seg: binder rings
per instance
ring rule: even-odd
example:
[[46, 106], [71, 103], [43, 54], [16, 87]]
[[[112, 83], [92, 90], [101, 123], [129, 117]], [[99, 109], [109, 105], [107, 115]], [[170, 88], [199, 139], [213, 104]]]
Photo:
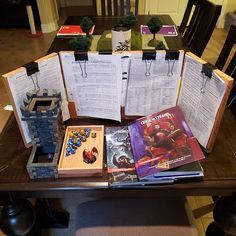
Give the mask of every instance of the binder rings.
[[[145, 116], [177, 105], [181, 108], [194, 135], [206, 151], [211, 152], [233, 81], [233, 79], [217, 69], [213, 68], [204, 61], [193, 54], [182, 50], [151, 51], [101, 52], [85, 52], [63, 51], [59, 53], [60, 57], [55, 53], [49, 55], [18, 69], [8, 73], [3, 76], [25, 144], [29, 145], [31, 141], [26, 126], [21, 120], [20, 107], [27, 91], [45, 88], [60, 90], [64, 99], [63, 107], [64, 121], [70, 117], [86, 116], [110, 119], [119, 121], [123, 118], [134, 116]], [[122, 106], [124, 111], [124, 117], [120, 110]], [[27, 71], [32, 74], [27, 76]], [[67, 102], [70, 112], [68, 113]]]

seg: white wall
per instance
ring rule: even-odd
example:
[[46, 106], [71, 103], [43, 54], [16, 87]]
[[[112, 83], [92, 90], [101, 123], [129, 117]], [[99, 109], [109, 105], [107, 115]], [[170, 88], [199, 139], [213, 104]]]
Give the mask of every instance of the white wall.
[[216, 3], [217, 4], [222, 4], [222, 8], [220, 17], [219, 18], [217, 26], [218, 28], [222, 28], [224, 27], [225, 17], [228, 12], [231, 12], [236, 11], [236, 0], [210, 0]]

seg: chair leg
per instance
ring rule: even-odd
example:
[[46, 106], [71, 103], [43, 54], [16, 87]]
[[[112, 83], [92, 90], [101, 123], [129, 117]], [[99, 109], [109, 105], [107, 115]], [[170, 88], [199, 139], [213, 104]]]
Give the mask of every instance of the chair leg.
[[219, 198], [219, 196], [212, 196], [212, 199], [215, 204], [216, 202]]

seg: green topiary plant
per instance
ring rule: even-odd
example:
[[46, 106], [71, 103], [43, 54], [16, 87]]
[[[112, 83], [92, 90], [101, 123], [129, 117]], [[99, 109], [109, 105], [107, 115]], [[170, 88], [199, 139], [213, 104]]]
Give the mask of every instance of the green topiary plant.
[[92, 20], [88, 17], [83, 17], [82, 21], [80, 23], [81, 28], [84, 33], [86, 33], [87, 37], [89, 34], [90, 30], [94, 24]]
[[130, 15], [126, 16], [126, 17], [121, 19], [120, 22], [121, 25], [128, 28], [129, 29], [131, 28], [136, 24], [137, 20], [136, 16], [131, 12]]
[[91, 40], [90, 38], [86, 36], [79, 35], [75, 37], [69, 41], [69, 43], [73, 49], [73, 50], [80, 51], [88, 51], [91, 45]]
[[69, 43], [73, 49], [74, 50], [83, 51], [87, 51], [90, 49], [91, 43], [92, 38], [91, 38], [89, 34], [90, 30], [94, 24], [92, 20], [88, 17], [83, 17], [81, 23], [80, 21], [80, 26], [83, 32], [87, 34], [85, 35], [80, 35], [76, 36], [72, 39], [69, 42]]
[[156, 46], [158, 42], [155, 37], [156, 33], [160, 30], [163, 24], [161, 20], [157, 17], [155, 17], [151, 18], [148, 22], [147, 25], [150, 31], [153, 35], [153, 39], [149, 41], [148, 46], [156, 47]]

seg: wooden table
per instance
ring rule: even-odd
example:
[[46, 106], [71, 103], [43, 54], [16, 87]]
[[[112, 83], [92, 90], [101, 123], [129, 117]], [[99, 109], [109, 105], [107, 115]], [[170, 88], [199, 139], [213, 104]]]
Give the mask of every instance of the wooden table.
[[[63, 197], [79, 190], [87, 190], [85, 191], [78, 191], [82, 194], [89, 196], [94, 194], [98, 195], [103, 194], [109, 196], [114, 194], [123, 196], [132, 195], [136, 196], [138, 191], [140, 196], [146, 196], [150, 195], [154, 197], [166, 195], [206, 195], [229, 196], [235, 193], [236, 187], [236, 125], [235, 118], [229, 110], [226, 110], [216, 140], [213, 150], [210, 154], [206, 154], [206, 158], [201, 163], [204, 169], [204, 181], [155, 186], [145, 188], [127, 189], [113, 189], [109, 191], [107, 181], [106, 170], [102, 177], [82, 178], [63, 178], [47, 180], [30, 180], [26, 170], [26, 164], [30, 153], [30, 149], [25, 148], [14, 116], [13, 115], [0, 136], [0, 195], [10, 191], [19, 196], [32, 197]], [[80, 119], [79, 123], [84, 125], [93, 124], [98, 124], [113, 125], [117, 123], [96, 119]], [[78, 124], [78, 120], [72, 120], [68, 123], [73, 125]], [[146, 192], [147, 188], [151, 191]]]
[[[105, 169], [102, 177], [73, 178], [64, 178], [44, 180], [30, 180], [26, 168], [26, 164], [29, 158], [30, 150], [25, 148], [14, 116], [12, 116], [0, 136], [0, 200], [7, 198], [10, 191], [15, 197], [57, 198], [70, 197], [135, 197], [145, 197], [154, 198], [164, 196], [182, 196], [199, 195], [222, 196], [217, 206], [218, 211], [217, 215], [221, 218], [227, 219], [225, 228], [230, 227], [230, 230], [235, 230], [235, 218], [236, 212], [235, 208], [236, 172], [236, 125], [235, 118], [228, 109], [225, 112], [213, 150], [210, 154], [206, 154], [206, 158], [201, 162], [204, 170], [204, 181], [178, 183], [174, 184], [132, 188], [108, 188], [107, 174]], [[85, 119], [79, 121], [80, 124], [97, 124], [114, 125], [114, 122], [110, 122], [94, 119]], [[79, 123], [78, 120], [71, 120], [68, 124], [74, 125]], [[227, 224], [229, 217], [233, 222], [233, 226]], [[209, 228], [215, 230], [215, 225], [211, 224]]]
[[[174, 184], [133, 188], [116, 188], [108, 189], [107, 175], [105, 169], [102, 177], [74, 178], [64, 178], [45, 180], [30, 180], [26, 170], [26, 164], [31, 150], [25, 148], [14, 116], [12, 116], [0, 136], [0, 196], [3, 200], [9, 192], [18, 197], [56, 198], [69, 196], [82, 197], [132, 197], [151, 197], [153, 198], [163, 196], [186, 196], [195, 195], [226, 196], [226, 201], [220, 202], [223, 207], [224, 211], [230, 211], [234, 225], [226, 226], [231, 230], [235, 230], [229, 232], [236, 232], [235, 222], [236, 209], [232, 207], [235, 203], [234, 195], [236, 191], [236, 125], [235, 118], [230, 111], [226, 109], [213, 150], [210, 154], [206, 154], [206, 159], [201, 162], [204, 170], [204, 181], [178, 183]], [[101, 34], [105, 29], [110, 28], [118, 22], [119, 18], [115, 17], [94, 17], [95, 29], [95, 34]], [[47, 53], [64, 50], [70, 50], [68, 43], [69, 39], [56, 37]], [[166, 37], [166, 41], [170, 49], [182, 49], [185, 47], [179, 34], [177, 37]], [[113, 125], [116, 123], [97, 119], [80, 119], [79, 123], [84, 125], [95, 124]], [[65, 24], [78, 24], [78, 17], [69, 17]], [[161, 18], [165, 24], [174, 24], [169, 16], [163, 15]], [[139, 23], [146, 23], [151, 16], [139, 16]], [[69, 124], [74, 125], [78, 124], [78, 119], [76, 120], [70, 120]], [[219, 215], [225, 215], [221, 211]]]
[[[106, 30], [108, 30], [119, 23], [120, 17], [114, 17], [116, 16], [108, 17], [104, 17], [98, 16], [96, 17], [91, 17], [95, 25], [94, 35], [100, 35]], [[55, 37], [55, 38], [50, 47], [48, 51], [48, 54], [53, 52], [57, 52], [65, 50], [74, 50], [70, 47], [69, 42], [70, 38]], [[170, 50], [171, 49], [182, 49], [186, 48], [182, 39], [181, 35], [176, 36], [178, 37], [165, 37], [166, 42]], [[147, 24], [148, 20], [154, 15], [139, 15], [137, 18], [138, 21], [136, 25], [131, 29], [140, 32], [140, 25], [143, 24]], [[81, 22], [81, 17], [75, 16], [72, 16], [68, 17], [64, 24], [67, 25], [74, 25], [79, 24], [80, 20]], [[158, 15], [158, 16], [165, 25], [174, 25], [173, 21], [169, 15]]]

